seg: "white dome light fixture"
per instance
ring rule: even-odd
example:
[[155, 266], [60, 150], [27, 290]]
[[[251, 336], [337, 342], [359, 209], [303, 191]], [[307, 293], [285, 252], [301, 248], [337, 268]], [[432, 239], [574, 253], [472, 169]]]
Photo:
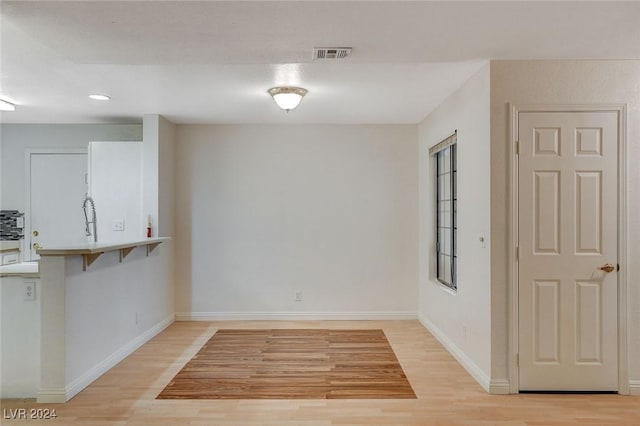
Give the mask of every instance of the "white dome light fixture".
[[306, 89], [298, 87], [274, 87], [268, 90], [268, 92], [273, 98], [277, 105], [282, 109], [288, 112], [291, 110], [296, 108], [300, 103], [302, 99], [308, 92]]

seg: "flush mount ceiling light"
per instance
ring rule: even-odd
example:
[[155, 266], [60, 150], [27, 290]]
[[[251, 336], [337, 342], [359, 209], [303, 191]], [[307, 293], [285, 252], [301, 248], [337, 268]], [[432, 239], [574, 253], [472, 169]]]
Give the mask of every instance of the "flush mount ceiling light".
[[91, 99], [101, 101], [105, 101], [110, 100], [110, 97], [106, 95], [100, 94], [90, 94], [88, 97]]
[[298, 87], [274, 87], [268, 90], [268, 92], [273, 98], [276, 103], [279, 107], [287, 112], [297, 107], [300, 103], [302, 99], [308, 92], [306, 89]]
[[12, 103], [3, 99], [0, 99], [0, 111], [15, 111], [15, 105]]

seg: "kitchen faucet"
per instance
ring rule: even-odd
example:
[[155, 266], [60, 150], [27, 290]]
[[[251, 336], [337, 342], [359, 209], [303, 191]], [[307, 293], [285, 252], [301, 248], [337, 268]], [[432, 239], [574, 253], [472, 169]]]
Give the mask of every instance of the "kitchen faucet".
[[[97, 243], [97, 232], [96, 213], [95, 204], [93, 199], [87, 194], [83, 204], [83, 208], [85, 217], [86, 231], [86, 236], [93, 236], [94, 243]], [[91, 204], [91, 222], [89, 218], [87, 211], [87, 203]], [[92, 232], [89, 226], [91, 223], [94, 231]]]

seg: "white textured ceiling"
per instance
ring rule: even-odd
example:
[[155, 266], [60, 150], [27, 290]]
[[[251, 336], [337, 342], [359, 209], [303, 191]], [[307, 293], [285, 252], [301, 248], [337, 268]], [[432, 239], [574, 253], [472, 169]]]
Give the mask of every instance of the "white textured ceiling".
[[[417, 123], [489, 59], [640, 59], [640, 2], [504, 2], [296, 1], [199, 1], [42, 1], [2, 1], [1, 6], [0, 94], [16, 101], [17, 112], [2, 114], [2, 122], [139, 122], [144, 113], [159, 113], [178, 123]], [[298, 109], [286, 114], [278, 109], [265, 91], [275, 85], [294, 85], [306, 87], [310, 92]], [[352, 58], [334, 63], [311, 62], [313, 46], [350, 46], [354, 48]], [[88, 100], [87, 94], [96, 92], [109, 94], [113, 99], [106, 103]]]

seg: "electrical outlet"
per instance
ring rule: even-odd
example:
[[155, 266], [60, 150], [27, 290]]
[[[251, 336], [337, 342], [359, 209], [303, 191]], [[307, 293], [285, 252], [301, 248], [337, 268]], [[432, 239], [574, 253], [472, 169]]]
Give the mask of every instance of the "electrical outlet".
[[112, 224], [112, 230], [115, 231], [124, 231], [125, 227], [124, 222], [124, 220], [119, 220], [121, 221], [113, 221]]
[[298, 302], [302, 301], [302, 292], [299, 290], [295, 292], [295, 301]]
[[25, 282], [24, 285], [24, 300], [29, 301], [34, 301], [35, 299], [35, 282]]

